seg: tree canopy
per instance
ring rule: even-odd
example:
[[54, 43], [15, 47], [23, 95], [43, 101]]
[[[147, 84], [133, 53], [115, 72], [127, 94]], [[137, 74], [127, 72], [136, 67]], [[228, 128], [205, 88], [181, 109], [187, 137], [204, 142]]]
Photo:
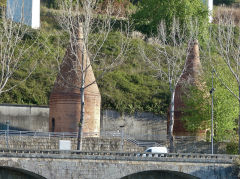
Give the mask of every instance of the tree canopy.
[[214, 0], [213, 3], [214, 1], [214, 5], [222, 5], [220, 4], [230, 5], [234, 3], [236, 1], [234, 0]]
[[174, 18], [179, 19], [180, 23], [185, 23], [185, 24], [189, 22], [193, 19], [197, 19], [200, 26], [204, 24], [204, 23], [208, 21], [208, 12], [207, 7], [203, 4], [202, 0], [180, 0], [182, 1], [176, 0], [141, 0], [143, 1], [139, 2], [137, 11], [132, 15], [132, 18], [135, 24], [136, 29], [142, 32], [147, 34], [156, 33], [158, 25], [161, 21], [165, 21], [168, 29], [169, 28], [170, 28]]
[[[216, 69], [218, 73], [217, 75], [222, 76], [220, 81], [218, 77], [214, 72], [214, 79], [213, 83], [214, 85], [214, 119], [213, 117], [214, 125], [214, 139], [217, 141], [229, 140], [238, 134], [236, 132], [237, 127], [238, 109], [238, 101], [223, 85], [221, 81], [222, 80], [229, 85], [233, 87], [234, 91], [238, 91], [236, 83], [231, 74], [228, 70], [223, 64], [224, 63], [222, 59], [216, 56], [217, 60], [216, 61], [218, 64]], [[183, 119], [186, 123], [187, 130], [194, 132], [200, 130], [210, 130], [211, 126], [211, 96], [209, 92], [212, 87], [212, 79], [211, 68], [205, 70], [205, 74], [203, 76], [204, 81], [200, 82], [205, 85], [203, 88], [199, 88], [193, 87], [189, 90], [185, 100], [186, 108], [183, 110], [185, 115]]]

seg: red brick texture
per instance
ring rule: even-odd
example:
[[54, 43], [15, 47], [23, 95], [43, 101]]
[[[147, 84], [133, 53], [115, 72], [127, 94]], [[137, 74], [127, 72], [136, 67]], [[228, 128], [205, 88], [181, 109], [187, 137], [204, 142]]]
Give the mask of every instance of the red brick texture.
[[[49, 107], [50, 107], [49, 124], [49, 130], [56, 132], [77, 132], [80, 119], [81, 105], [81, 97], [80, 93], [81, 79], [82, 75], [81, 68], [82, 60], [86, 71], [85, 86], [95, 81], [95, 77], [87, 55], [85, 52], [83, 60], [82, 44], [81, 40], [77, 40], [79, 41], [72, 47], [74, 48], [69, 47], [66, 52], [63, 62], [60, 67], [60, 71], [58, 75], [50, 96]], [[86, 88], [84, 93], [85, 101], [85, 115], [83, 127], [83, 132], [87, 132], [99, 134], [100, 130], [100, 112], [101, 98], [99, 90], [97, 85], [98, 84], [94, 83]]]
[[[173, 131], [174, 135], [179, 136], [183, 136], [194, 135], [190, 132], [188, 132], [184, 126], [184, 122], [181, 119], [181, 118], [183, 114], [183, 109], [185, 106], [183, 98], [186, 98], [186, 93], [187, 89], [186, 88], [186, 84], [191, 85], [198, 86], [199, 84], [198, 85], [199, 78], [202, 72], [201, 61], [200, 63], [198, 42], [196, 41], [190, 44], [189, 50], [189, 54], [186, 63], [186, 68], [183, 74], [180, 79], [179, 83], [177, 84], [174, 103], [175, 104], [174, 121], [174, 127]], [[168, 123], [169, 126], [169, 121]], [[169, 116], [168, 119], [169, 120]]]

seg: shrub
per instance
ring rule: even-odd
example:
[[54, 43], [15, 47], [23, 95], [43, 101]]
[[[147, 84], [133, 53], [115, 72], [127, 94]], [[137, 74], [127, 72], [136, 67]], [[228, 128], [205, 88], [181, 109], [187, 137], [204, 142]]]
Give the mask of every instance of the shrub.
[[234, 0], [214, 0], [213, 3], [214, 1], [214, 5], [222, 5], [220, 4], [230, 5], [234, 3], [236, 1]]
[[208, 12], [207, 8], [202, 2], [202, 0], [180, 0], [182, 1], [176, 0], [143, 0], [139, 3], [137, 11], [132, 15], [132, 20], [134, 21], [136, 29], [146, 34], [156, 33], [158, 25], [161, 21], [165, 21], [166, 23], [167, 29], [169, 29], [170, 28], [174, 18], [178, 19], [180, 22], [180, 24], [185, 24], [189, 23], [193, 19], [197, 19], [200, 26], [203, 26], [208, 20]]
[[0, 7], [5, 7], [6, 5], [6, 0], [0, 0]]
[[236, 142], [231, 142], [229, 143], [228, 143], [226, 148], [227, 154], [238, 154], [238, 143]]

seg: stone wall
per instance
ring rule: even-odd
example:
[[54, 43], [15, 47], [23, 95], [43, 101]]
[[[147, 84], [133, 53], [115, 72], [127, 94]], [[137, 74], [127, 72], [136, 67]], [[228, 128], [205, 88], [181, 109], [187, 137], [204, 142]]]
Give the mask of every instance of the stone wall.
[[[122, 114], [115, 111], [109, 110], [104, 110], [101, 115], [101, 132], [112, 131], [119, 131], [123, 130], [125, 136], [130, 136], [138, 140], [157, 140], [160, 136], [165, 137], [167, 133], [167, 122], [166, 118], [162, 116], [158, 116], [151, 113], [136, 113], [132, 115]], [[1, 104], [0, 107], [0, 124], [5, 125], [7, 121], [9, 121], [11, 129], [24, 130], [34, 131], [49, 132], [49, 107], [45, 106], [15, 105]], [[4, 129], [6, 131], [6, 125]], [[125, 126], [122, 128], [119, 126]]]
[[168, 154], [164, 157], [142, 157], [136, 156], [136, 153], [118, 153], [104, 152], [100, 153], [96, 152], [77, 152], [71, 151], [67, 152], [61, 151], [26, 151], [22, 152], [18, 151], [0, 151], [0, 166], [21, 170], [22, 169], [44, 177], [48, 179], [59, 179], [57, 178], [72, 179], [113, 179], [132, 176], [131, 175], [145, 171], [150, 173], [153, 171], [167, 171], [179, 175], [171, 178], [181, 178], [182, 174], [187, 174], [191, 176], [184, 178], [215, 179], [234, 179], [238, 177], [234, 174], [233, 159], [229, 159], [235, 156], [205, 155], [192, 155], [188, 154], [184, 155], [178, 155]]
[[[211, 142], [206, 142], [208, 141], [194, 139], [194, 137], [190, 137], [192, 138], [183, 138], [181, 139], [179, 138], [175, 140], [175, 152], [178, 153], [198, 153], [207, 154], [211, 154]], [[227, 142], [220, 142], [216, 143], [215, 141], [214, 146], [214, 154], [226, 154], [227, 152], [226, 153]]]
[[1, 130], [6, 130], [6, 122], [9, 122], [10, 128], [11, 129], [24, 130], [35, 131], [39, 131], [43, 132], [44, 131], [48, 131], [48, 127], [49, 109], [47, 106], [40, 106], [20, 105], [15, 105], [1, 104], [0, 107], [0, 122]]
[[[0, 148], [18, 149], [45, 150], [58, 150], [59, 148], [59, 140], [70, 140], [71, 142], [71, 150], [76, 150], [77, 148], [77, 138], [72, 138], [50, 137], [52, 138], [45, 137], [35, 136], [37, 137], [29, 136], [8, 136], [8, 138], [5, 136], [1, 136], [0, 139]], [[87, 137], [83, 139], [83, 151], [115, 151], [136, 152], [140, 152], [144, 151], [145, 148], [136, 146], [136, 145], [126, 141], [124, 141], [123, 146], [123, 150], [121, 140], [120, 138], [105, 138], [91, 137]]]
[[[106, 110], [102, 112], [101, 126], [101, 130], [102, 132], [109, 131], [119, 131], [123, 130], [125, 136], [131, 136], [131, 137], [136, 139], [137, 140], [156, 140], [160, 138], [158, 137], [166, 137], [167, 131], [167, 122], [166, 118], [162, 116], [158, 116], [151, 113], [136, 113], [132, 115], [122, 114], [122, 115], [119, 113], [115, 111], [110, 110]], [[120, 127], [120, 126], [124, 126], [125, 127]]]
[[[166, 135], [166, 119], [160, 116], [157, 116], [150, 113], [137, 113], [133, 115], [121, 115], [114, 111], [107, 110], [102, 112], [101, 125], [101, 130], [104, 134], [105, 131], [115, 131], [119, 130], [119, 132], [123, 131], [124, 139], [131, 135], [132, 139], [145, 140], [149, 139], [154, 141], [163, 146], [168, 146], [168, 141]], [[4, 125], [6, 131], [6, 122], [10, 121], [10, 129], [37, 131], [42, 131], [47, 132], [48, 130], [49, 110], [47, 106], [43, 106], [11, 105], [0, 105], [0, 127]], [[21, 137], [15, 138], [11, 136], [9, 139], [9, 148], [47, 149], [59, 149], [59, 139], [67, 139], [65, 138], [57, 138], [51, 137], [50, 139], [47, 137], [43, 138], [35, 137]], [[176, 151], [174, 152], [183, 153], [211, 153], [211, 144], [193, 137], [176, 137], [175, 143]], [[84, 146], [84, 149], [89, 150], [94, 150], [121, 151], [121, 138], [112, 139], [86, 138]], [[142, 151], [146, 148], [138, 148], [135, 144], [124, 142], [124, 151]], [[214, 152], [219, 154], [226, 153], [226, 143], [219, 143], [214, 145]], [[0, 137], [0, 148], [5, 148], [6, 146], [4, 135]], [[72, 149], [76, 149], [76, 139], [69, 138], [72, 142]], [[121, 128], [123, 125], [126, 127]]]

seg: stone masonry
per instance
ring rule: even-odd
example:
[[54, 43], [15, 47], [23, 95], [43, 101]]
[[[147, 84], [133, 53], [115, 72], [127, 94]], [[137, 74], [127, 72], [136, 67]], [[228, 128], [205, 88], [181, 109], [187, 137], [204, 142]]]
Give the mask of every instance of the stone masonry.
[[57, 179], [61, 178], [68, 179], [113, 179], [125, 177], [137, 173], [145, 171], [147, 172], [156, 171], [164, 171], [173, 172], [181, 174], [189, 174], [189, 178], [212, 179], [236, 179], [237, 175], [234, 171], [233, 161], [235, 156], [216, 155], [212, 156], [195, 154], [168, 154], [164, 157], [142, 157], [136, 156], [138, 153], [129, 153], [97, 152], [58, 151], [20, 151], [14, 150], [8, 151], [1, 150], [0, 155], [0, 167], [6, 167], [20, 170], [24, 170], [41, 176], [48, 179]]

